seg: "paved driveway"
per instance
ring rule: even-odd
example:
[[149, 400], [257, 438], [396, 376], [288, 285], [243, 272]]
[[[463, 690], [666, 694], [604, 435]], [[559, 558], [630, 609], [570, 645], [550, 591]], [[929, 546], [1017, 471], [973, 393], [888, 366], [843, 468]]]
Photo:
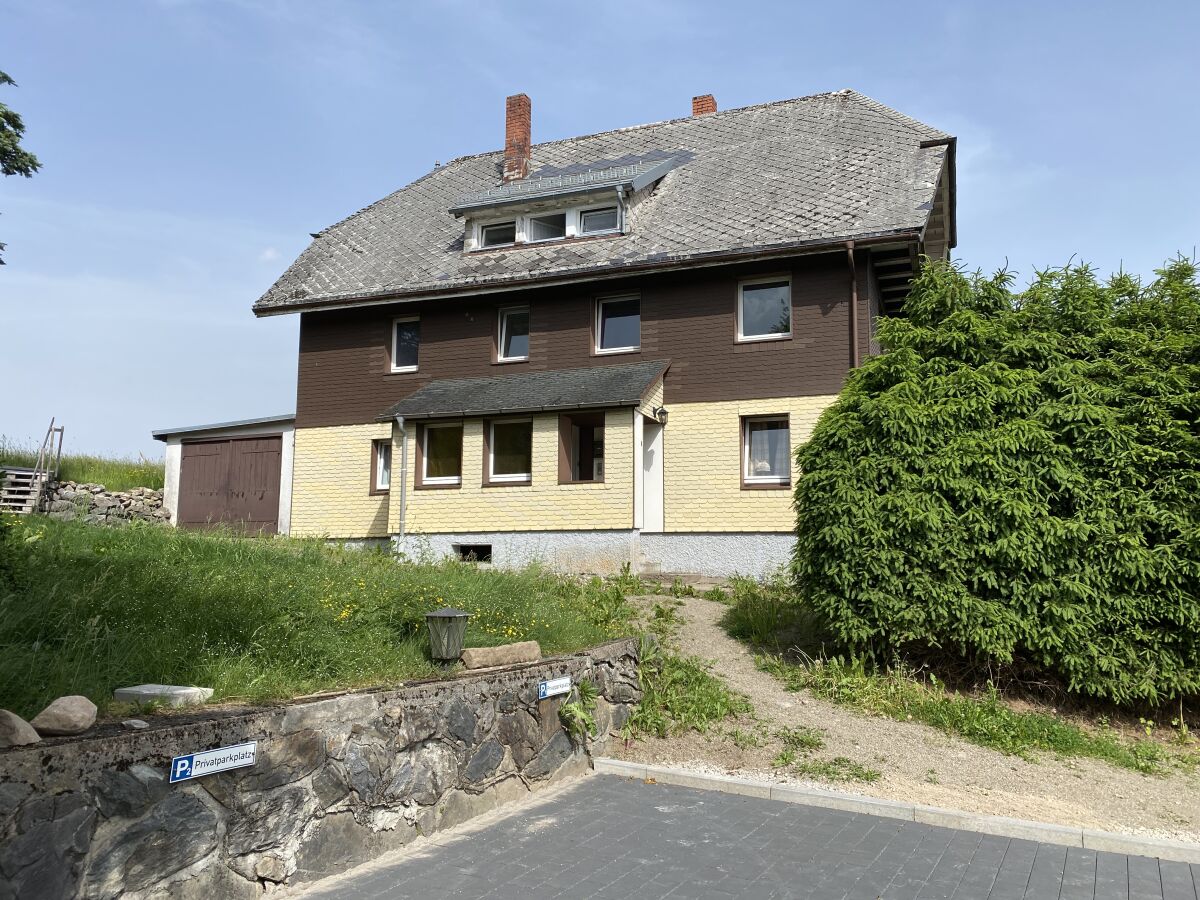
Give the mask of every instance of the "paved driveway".
[[688, 900], [695, 898], [895, 898], [957, 898], [1011, 900], [1018, 898], [1103, 898], [1197, 900], [1200, 866], [983, 835], [885, 818], [653, 783], [595, 774], [544, 803], [520, 809], [469, 834], [338, 880], [304, 897], [394, 900], [401, 898], [483, 900], [622, 898]]

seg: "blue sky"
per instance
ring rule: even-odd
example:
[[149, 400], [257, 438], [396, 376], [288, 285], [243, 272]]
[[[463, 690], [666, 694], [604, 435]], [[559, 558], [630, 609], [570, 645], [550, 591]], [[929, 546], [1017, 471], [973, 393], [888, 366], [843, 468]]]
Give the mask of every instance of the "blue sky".
[[437, 161], [502, 147], [504, 96], [524, 90], [532, 98], [535, 142], [686, 115], [693, 95], [712, 92], [723, 109], [850, 86], [959, 137], [959, 259], [991, 270], [1007, 262], [1024, 280], [1036, 268], [1083, 257], [1105, 274], [1119, 267], [1145, 275], [1178, 250], [1192, 255], [1200, 236], [1200, 194], [1195, 163], [1200, 134], [1197, 110], [1199, 3], [952, 3], [911, 6], [868, 0], [846, 4], [653, 2], [544, 3], [288, 2], [281, 0], [0, 0], [0, 67], [20, 84], [0, 94], [27, 122], [26, 144], [44, 163], [37, 177], [0, 180], [0, 239], [9, 245], [0, 279], [0, 433], [22, 441], [40, 437], [51, 414], [66, 424], [69, 449], [161, 455], [151, 428], [287, 412], [294, 407], [297, 318], [254, 319], [249, 308], [318, 230], [425, 173]]

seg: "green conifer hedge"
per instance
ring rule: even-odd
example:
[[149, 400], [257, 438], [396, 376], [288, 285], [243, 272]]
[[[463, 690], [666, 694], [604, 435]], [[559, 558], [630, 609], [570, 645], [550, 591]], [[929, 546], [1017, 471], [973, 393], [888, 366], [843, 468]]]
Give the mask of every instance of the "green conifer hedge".
[[1123, 703], [1154, 702], [1200, 693], [1200, 290], [1194, 263], [1177, 258], [1148, 286], [1121, 274], [1102, 284], [1085, 265], [1045, 272], [1019, 295], [1006, 272], [987, 279], [939, 262], [925, 266], [906, 304], [906, 317], [881, 321], [878, 335], [885, 351], [857, 369], [797, 457], [802, 473], [795, 490], [798, 534], [793, 566], [800, 592], [847, 651], [885, 663], [900, 655], [934, 653], [996, 666], [1034, 666], [1079, 693]]

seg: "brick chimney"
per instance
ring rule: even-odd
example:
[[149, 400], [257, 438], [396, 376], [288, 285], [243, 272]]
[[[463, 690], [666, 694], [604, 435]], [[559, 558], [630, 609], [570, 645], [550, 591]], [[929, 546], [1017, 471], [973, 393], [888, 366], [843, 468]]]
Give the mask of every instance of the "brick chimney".
[[713, 94], [706, 94], [692, 97], [692, 115], [697, 116], [717, 112], [717, 105]]
[[525, 178], [529, 171], [531, 139], [531, 100], [525, 93], [506, 97], [506, 132], [504, 158], [503, 182], [507, 183]]

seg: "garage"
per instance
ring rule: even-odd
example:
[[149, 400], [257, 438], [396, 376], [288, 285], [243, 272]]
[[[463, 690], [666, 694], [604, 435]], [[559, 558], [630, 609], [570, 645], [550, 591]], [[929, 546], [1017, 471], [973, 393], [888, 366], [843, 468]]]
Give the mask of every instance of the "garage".
[[294, 425], [293, 416], [277, 416], [153, 431], [153, 437], [166, 443], [164, 504], [176, 526], [197, 529], [229, 527], [255, 534], [286, 534], [289, 527]]
[[210, 527], [218, 525], [234, 525], [259, 533], [277, 533], [282, 445], [282, 436], [267, 436], [182, 443], [177, 524], [183, 527]]

